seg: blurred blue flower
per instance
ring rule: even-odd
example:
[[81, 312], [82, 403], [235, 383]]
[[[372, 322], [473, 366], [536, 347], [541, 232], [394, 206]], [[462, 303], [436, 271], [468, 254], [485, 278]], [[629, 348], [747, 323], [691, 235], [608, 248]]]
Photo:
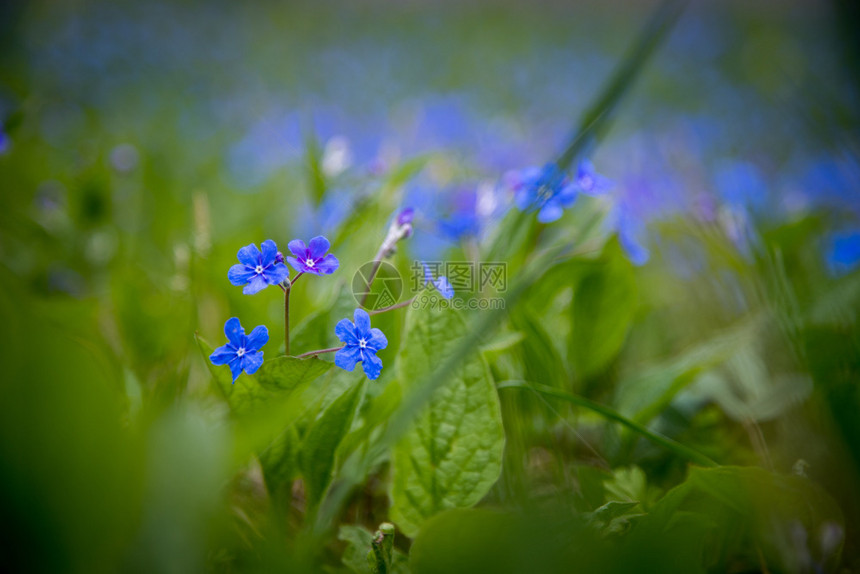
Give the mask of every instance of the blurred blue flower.
[[340, 341], [344, 343], [344, 347], [337, 351], [335, 355], [335, 364], [344, 370], [353, 371], [357, 363], [361, 362], [366, 376], [372, 380], [377, 379], [381, 373], [382, 361], [376, 356], [376, 352], [385, 348], [388, 343], [386, 337], [379, 328], [371, 328], [369, 313], [357, 307], [354, 312], [354, 323], [348, 319], [343, 319], [336, 324], [335, 332]]
[[554, 163], [550, 163], [541, 168], [528, 168], [507, 176], [506, 181], [513, 189], [515, 193], [515, 204], [522, 211], [538, 210], [538, 221], [545, 223], [555, 221], [562, 216], [563, 210], [571, 206], [574, 202], [578, 193], [577, 185]]
[[296, 256], [286, 258], [292, 267], [299, 272], [318, 275], [327, 274], [331, 274], [339, 267], [339, 261], [335, 256], [327, 253], [330, 247], [330, 242], [323, 236], [318, 236], [311, 239], [307, 247], [303, 241], [297, 239], [292, 241], [288, 244], [288, 248]]
[[582, 160], [578, 166], [576, 180], [579, 191], [587, 195], [595, 196], [604, 194], [614, 186], [614, 182], [608, 178], [596, 172], [592, 163], [588, 160]]
[[430, 269], [426, 263], [422, 262], [424, 268], [425, 278], [425, 285], [432, 284], [438, 291], [443, 298], [447, 299], [451, 299], [454, 294], [453, 288], [446, 276], [441, 276], [435, 279], [433, 279]]
[[767, 203], [768, 185], [758, 167], [748, 162], [738, 161], [725, 161], [717, 166], [714, 176], [716, 188], [725, 203], [733, 208], [742, 208], [750, 210], [755, 213], [763, 210]]
[[268, 286], [280, 284], [289, 277], [289, 270], [282, 261], [278, 261], [279, 253], [275, 241], [267, 240], [262, 243], [262, 253], [254, 243], [240, 249], [237, 255], [240, 263], [231, 267], [228, 273], [228, 277], [231, 283], [236, 286], [245, 285], [242, 293], [250, 295], [254, 294]]
[[216, 349], [210, 356], [210, 361], [215, 365], [229, 365], [234, 383], [243, 370], [249, 374], [254, 374], [263, 363], [263, 352], [258, 350], [269, 341], [268, 329], [262, 325], [256, 327], [250, 334], [246, 336], [238, 318], [232, 317], [225, 324], [224, 330], [228, 340], [227, 344]]
[[828, 266], [832, 273], [836, 275], [840, 275], [851, 272], [860, 266], [860, 229], [838, 232], [831, 235], [827, 244], [825, 257]]
[[5, 154], [10, 148], [10, 139], [8, 135], [0, 128], [0, 155]]
[[621, 206], [616, 210], [615, 217], [615, 227], [618, 234], [619, 242], [621, 246], [628, 258], [634, 265], [641, 266], [645, 264], [650, 258], [650, 252], [645, 246], [646, 230], [644, 222], [632, 214], [625, 207]]

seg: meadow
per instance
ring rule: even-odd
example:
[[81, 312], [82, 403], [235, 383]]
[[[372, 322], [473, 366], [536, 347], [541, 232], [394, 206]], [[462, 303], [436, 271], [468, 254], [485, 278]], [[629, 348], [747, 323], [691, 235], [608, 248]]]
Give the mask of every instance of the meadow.
[[856, 9], [846, 2], [437, 2], [82, 2], [9, 2], [0, 4], [0, 402], [0, 570], [11, 572], [318, 572], [339, 573], [528, 572], [852, 572], [860, 570], [860, 83]]

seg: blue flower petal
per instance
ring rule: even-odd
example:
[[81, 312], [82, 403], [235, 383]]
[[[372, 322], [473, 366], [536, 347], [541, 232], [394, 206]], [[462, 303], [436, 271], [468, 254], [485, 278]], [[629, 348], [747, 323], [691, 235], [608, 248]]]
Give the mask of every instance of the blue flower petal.
[[251, 267], [256, 267], [260, 262], [262, 254], [254, 243], [241, 248], [238, 252], [237, 257], [240, 262]]
[[310, 240], [308, 248], [311, 258], [315, 260], [321, 259], [326, 254], [330, 247], [330, 242], [325, 236], [317, 236]]
[[436, 288], [442, 297], [446, 299], [451, 299], [454, 294], [454, 290], [447, 277], [443, 276], [433, 281], [433, 284]]
[[249, 352], [258, 350], [269, 341], [269, 334], [266, 326], [260, 325], [253, 329], [253, 331], [247, 336], [246, 343], [246, 350]]
[[256, 274], [254, 269], [244, 264], [236, 264], [231, 267], [228, 272], [228, 280], [234, 285], [239, 286], [244, 285]]
[[304, 262], [304, 259], [297, 259], [293, 257], [287, 256], [286, 260], [296, 271], [300, 273], [304, 273], [309, 272], [309, 269]]
[[387, 347], [388, 343], [387, 339], [382, 331], [377, 328], [372, 328], [370, 331], [370, 337], [366, 341], [367, 348], [372, 350], [375, 352]]
[[356, 365], [361, 359], [361, 353], [358, 346], [348, 345], [335, 353], [335, 365], [347, 371], [353, 371]]
[[254, 275], [245, 287], [244, 286], [243, 293], [249, 295], [255, 294], [263, 289], [268, 286], [268, 284], [265, 279], [264, 275]]
[[549, 223], [560, 219], [563, 214], [563, 208], [555, 201], [550, 201], [545, 204], [543, 208], [539, 211], [537, 219], [542, 223]]
[[650, 251], [642, 245], [631, 235], [623, 232], [619, 232], [619, 241], [628, 258], [634, 265], [642, 266], [650, 259]]
[[270, 285], [276, 285], [281, 283], [288, 278], [290, 274], [289, 269], [284, 263], [278, 263], [271, 266], [265, 270], [263, 274], [267, 283]]
[[348, 345], [358, 345], [358, 339], [355, 333], [355, 328], [352, 322], [348, 319], [343, 319], [338, 322], [335, 328], [335, 333], [340, 341]]
[[288, 248], [299, 260], [303, 260], [307, 259], [308, 254], [308, 250], [305, 244], [302, 240], [296, 239], [289, 242]]
[[211, 362], [215, 365], [224, 365], [229, 363], [232, 359], [236, 357], [236, 348], [229, 344], [216, 348], [209, 357]]
[[374, 352], [367, 350], [361, 351], [362, 364], [364, 372], [369, 379], [374, 380], [378, 378], [381, 372], [383, 364], [381, 360], [376, 356]]
[[242, 338], [244, 335], [244, 330], [242, 327], [238, 318], [234, 317], [229, 319], [225, 322], [224, 331], [227, 338], [232, 344], [238, 348], [242, 343]]
[[237, 356], [235, 356], [233, 360], [229, 364], [229, 368], [231, 369], [233, 384], [242, 372], [243, 368], [243, 359]]
[[339, 266], [339, 262], [337, 258], [333, 255], [329, 254], [321, 260], [316, 263], [315, 267], [318, 272], [324, 274], [330, 274], [334, 272]]
[[278, 250], [276, 245], [273, 240], [270, 239], [265, 241], [261, 244], [262, 250], [261, 260], [261, 264], [266, 267], [274, 263], [277, 255]]
[[243, 367], [246, 373], [250, 375], [255, 373], [259, 369], [263, 362], [263, 351], [257, 351], [259, 352], [245, 354], [243, 357]]
[[360, 308], [356, 308], [354, 312], [355, 332], [358, 337], [368, 339], [371, 335], [370, 331], [371, 327], [370, 318], [367, 312]]

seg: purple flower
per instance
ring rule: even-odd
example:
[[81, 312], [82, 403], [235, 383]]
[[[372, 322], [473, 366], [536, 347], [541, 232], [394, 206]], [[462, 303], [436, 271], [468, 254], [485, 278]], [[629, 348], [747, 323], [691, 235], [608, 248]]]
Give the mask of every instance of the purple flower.
[[397, 224], [400, 226], [411, 224], [413, 220], [414, 216], [414, 209], [410, 207], [404, 209], [398, 214], [397, 219]]
[[292, 241], [288, 245], [289, 249], [296, 257], [287, 257], [287, 260], [294, 269], [302, 273], [308, 273], [318, 275], [333, 273], [339, 267], [339, 262], [335, 256], [330, 254], [326, 255], [330, 245], [329, 241], [323, 236], [318, 236], [311, 239], [307, 247], [303, 241], [297, 239]]
[[538, 222], [547, 223], [560, 219], [564, 209], [570, 207], [574, 202], [578, 193], [578, 187], [556, 164], [550, 163], [541, 168], [528, 168], [507, 177], [515, 192], [515, 204], [522, 211], [538, 210]]
[[443, 298], [450, 299], [454, 296], [454, 290], [446, 276], [443, 276], [433, 279], [430, 269], [426, 263], [422, 262], [425, 274], [425, 285], [432, 284], [438, 291]]
[[386, 347], [388, 343], [386, 337], [379, 328], [371, 328], [369, 314], [358, 307], [354, 312], [354, 323], [347, 319], [343, 319], [336, 324], [335, 333], [344, 346], [335, 355], [335, 365], [348, 371], [353, 371], [357, 363], [361, 361], [365, 374], [369, 379], [374, 380], [379, 377], [382, 367], [382, 361], [376, 356], [376, 352]]
[[225, 324], [224, 330], [229, 342], [225, 345], [215, 350], [210, 356], [210, 361], [215, 365], [228, 365], [231, 371], [234, 383], [243, 370], [249, 374], [255, 373], [263, 363], [263, 352], [258, 350], [269, 341], [268, 329], [264, 325], [257, 326], [247, 337], [238, 319], [234, 317], [229, 319]]
[[236, 286], [245, 285], [242, 293], [250, 295], [254, 294], [268, 286], [280, 284], [289, 277], [289, 270], [284, 263], [277, 260], [278, 252], [275, 242], [271, 240], [267, 240], [262, 243], [262, 253], [254, 243], [240, 249], [237, 254], [240, 263], [231, 267], [228, 273], [228, 277], [231, 283]]
[[576, 183], [580, 192], [590, 196], [602, 195], [614, 186], [614, 182], [596, 172], [592, 163], [588, 160], [584, 160], [579, 163], [577, 172]]

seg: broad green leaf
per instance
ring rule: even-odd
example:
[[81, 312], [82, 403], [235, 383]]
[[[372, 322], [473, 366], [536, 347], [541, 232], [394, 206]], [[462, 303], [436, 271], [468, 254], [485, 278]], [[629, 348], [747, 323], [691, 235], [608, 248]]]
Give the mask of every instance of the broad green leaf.
[[331, 480], [337, 448], [352, 425], [358, 405], [361, 401], [365, 384], [363, 380], [350, 388], [331, 404], [312, 425], [304, 439], [299, 456], [299, 463], [306, 481], [305, 485], [310, 506], [314, 508], [321, 498]]
[[304, 359], [283, 356], [265, 360], [255, 375], [242, 374], [233, 384], [229, 368], [225, 366], [214, 366], [209, 359], [212, 349], [208, 342], [197, 335], [197, 342], [206, 364], [234, 413], [242, 415], [264, 408], [276, 398], [282, 399], [302, 388], [330, 369], [333, 364], [322, 361], [315, 357]]
[[[338, 531], [338, 539], [346, 542], [347, 546], [342, 557], [343, 564], [356, 574], [371, 574], [373, 570], [368, 560], [369, 553], [373, 553], [374, 534], [362, 526], [348, 525], [341, 525]], [[393, 548], [388, 574], [405, 574], [409, 573], [408, 558], [400, 550]]]
[[[433, 394], [429, 404], [419, 412], [408, 431], [395, 446], [392, 457], [393, 477], [390, 489], [392, 503], [391, 516], [405, 534], [414, 537], [425, 520], [446, 509], [471, 507], [484, 496], [500, 474], [504, 442], [504, 434], [498, 397], [486, 363], [477, 348]], [[404, 388], [404, 396], [414, 390], [413, 385], [453, 353], [465, 335], [466, 327], [460, 314], [452, 310], [410, 310], [407, 317], [406, 335], [398, 364], [399, 379]]]
[[680, 391], [692, 383], [699, 374], [727, 360], [740, 349], [751, 344], [758, 332], [758, 328], [761, 322], [759, 318], [754, 317], [691, 348], [680, 355], [663, 363], [638, 369], [632, 376], [622, 379], [616, 391], [616, 405], [619, 412], [643, 424], [648, 422], [660, 413]]
[[298, 454], [300, 446], [300, 439], [295, 425], [291, 424], [260, 454], [259, 458], [263, 469], [264, 477], [270, 495], [275, 495], [283, 485], [289, 484], [298, 472]]
[[490, 355], [503, 352], [519, 344], [525, 337], [524, 333], [516, 331], [512, 331], [499, 334], [481, 347], [481, 351], [488, 355]]
[[[633, 532], [634, 536], [661, 536], [682, 517], [694, 517], [712, 522], [705, 555], [712, 556], [715, 563], [709, 565], [711, 571], [726, 571], [730, 565], [736, 568], [744, 566], [758, 570], [765, 562], [771, 571], [803, 571], [805, 567], [794, 543], [800, 533], [809, 541], [811, 547], [817, 543], [819, 535], [827, 528], [844, 528], [841, 510], [825, 491], [806, 477], [779, 474], [753, 467], [721, 467], [717, 468], [693, 468], [687, 480], [667, 493], [639, 523]], [[824, 558], [828, 560], [838, 559], [838, 547], [835, 554]]]
[[347, 545], [341, 558], [343, 564], [356, 574], [368, 574], [370, 570], [367, 560], [367, 553], [371, 549], [373, 534], [368, 530], [361, 526], [349, 525], [340, 525], [338, 532], [338, 539], [347, 543]]
[[569, 357], [579, 377], [586, 377], [597, 373], [609, 363], [621, 349], [634, 316], [638, 299], [637, 287], [633, 266], [624, 256], [616, 241], [607, 246], [601, 264], [582, 278], [576, 289], [571, 310], [572, 325], [569, 343]]
[[523, 355], [526, 379], [550, 386], [561, 388], [567, 387], [568, 375], [565, 365], [553, 340], [532, 313], [522, 309], [511, 312], [511, 318], [515, 327], [526, 335], [520, 346]]

